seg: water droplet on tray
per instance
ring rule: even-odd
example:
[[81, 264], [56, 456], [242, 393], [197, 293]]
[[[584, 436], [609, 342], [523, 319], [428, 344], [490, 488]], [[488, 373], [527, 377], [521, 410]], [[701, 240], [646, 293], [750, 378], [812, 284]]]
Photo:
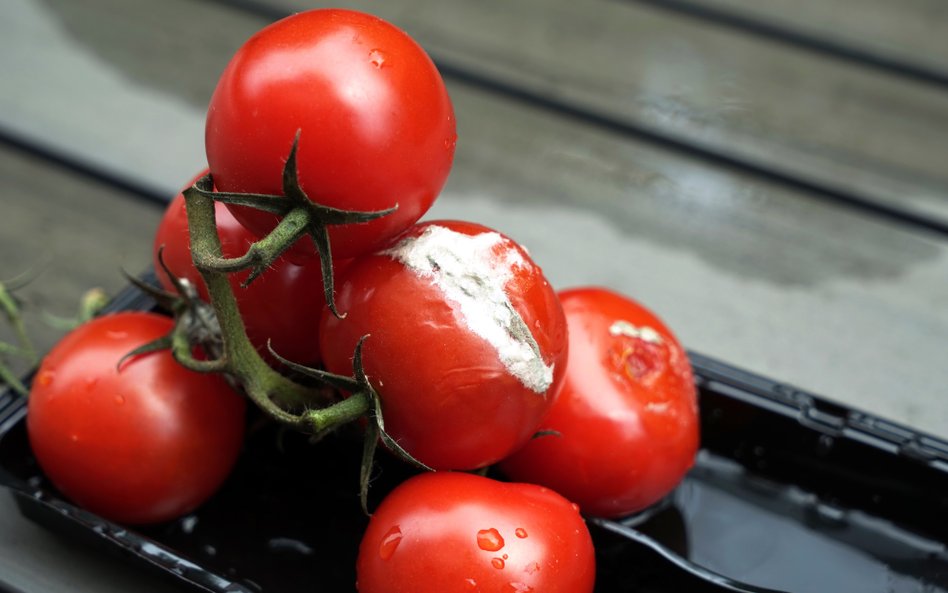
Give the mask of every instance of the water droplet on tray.
[[40, 373], [35, 380], [38, 385], [44, 387], [49, 386], [52, 382], [55, 377], [55, 373], [49, 370], [45, 370]]

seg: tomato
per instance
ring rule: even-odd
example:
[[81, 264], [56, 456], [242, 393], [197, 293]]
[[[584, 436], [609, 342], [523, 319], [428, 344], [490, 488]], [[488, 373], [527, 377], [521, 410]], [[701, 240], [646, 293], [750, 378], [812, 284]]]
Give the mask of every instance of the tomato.
[[41, 467], [54, 485], [77, 505], [116, 522], [132, 524], [157, 523], [189, 513], [216, 492], [229, 473], [241, 450], [246, 402], [221, 376], [197, 374], [177, 364], [167, 350], [133, 357], [117, 368], [118, 361], [130, 351], [171, 331], [172, 319], [146, 312], [125, 312], [97, 318], [69, 333], [44, 357], [33, 382], [28, 403], [27, 428], [32, 449]]
[[641, 305], [617, 293], [596, 287], [563, 291], [560, 296], [569, 327], [569, 356], [563, 390], [541, 427], [560, 434], [536, 438], [502, 464], [503, 471], [513, 479], [536, 483], [551, 487], [581, 506], [586, 514], [615, 517], [638, 511], [660, 500], [678, 484], [693, 463], [699, 444], [699, 423], [696, 391], [692, 371], [684, 349], [662, 321]]
[[[321, 272], [318, 259], [301, 266], [296, 265], [281, 257], [268, 269], [245, 288], [240, 285], [250, 272], [233, 273], [229, 277], [250, 341], [265, 358], [270, 359], [267, 343], [271, 339], [273, 349], [283, 357], [298, 363], [312, 365], [319, 361], [319, 345], [317, 335], [320, 315], [325, 306]], [[174, 290], [171, 281], [158, 263], [157, 254], [161, 247], [164, 262], [175, 276], [187, 279], [196, 285], [202, 298], [208, 300], [207, 289], [191, 258], [187, 214], [183, 195], [178, 194], [168, 206], [156, 232], [153, 251], [154, 265], [160, 282], [168, 290]], [[240, 224], [223, 204], [215, 203], [216, 221], [224, 257], [236, 257], [244, 254], [256, 237]], [[345, 263], [340, 261], [334, 264], [335, 269], [340, 269]]]
[[336, 304], [348, 314], [344, 320], [324, 313], [320, 328], [321, 351], [326, 368], [335, 373], [350, 373], [352, 353], [360, 337], [370, 333], [362, 351], [365, 371], [381, 400], [386, 429], [399, 444], [419, 460], [437, 469], [471, 469], [486, 466], [508, 455], [531, 437], [558, 393], [567, 357], [566, 324], [558, 299], [540, 269], [517, 242], [478, 224], [454, 221], [435, 221], [413, 226], [386, 249], [353, 260], [337, 284]]
[[415, 476], [404, 482], [387, 496], [373, 515], [361, 542], [357, 563], [357, 588], [360, 593], [456, 593], [485, 592], [590, 593], [595, 577], [595, 557], [589, 532], [574, 505], [551, 490], [529, 484], [511, 484], [465, 473], [437, 472]]
[[[206, 124], [206, 155], [218, 190], [282, 195], [282, 170], [297, 131], [301, 131], [297, 157], [300, 185], [311, 199], [325, 205], [346, 210], [379, 211], [398, 205], [397, 212], [366, 224], [333, 227], [330, 232], [333, 252], [343, 258], [366, 252], [413, 224], [428, 210], [445, 182], [453, 160], [456, 138], [454, 110], [438, 70], [424, 51], [405, 32], [374, 16], [349, 10], [323, 9], [299, 13], [272, 24], [254, 35], [241, 47], [225, 69], [211, 99]], [[235, 206], [234, 213], [243, 224], [261, 236], [275, 225], [274, 215]], [[297, 258], [303, 247], [312, 253], [311, 241], [304, 240], [295, 251]]]

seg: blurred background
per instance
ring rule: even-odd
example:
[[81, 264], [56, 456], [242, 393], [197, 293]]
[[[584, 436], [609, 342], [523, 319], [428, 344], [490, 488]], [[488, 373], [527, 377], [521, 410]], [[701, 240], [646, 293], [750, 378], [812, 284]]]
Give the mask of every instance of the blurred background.
[[[429, 217], [465, 218], [495, 227], [525, 244], [557, 287], [598, 284], [629, 294], [662, 316], [691, 350], [937, 436], [948, 437], [948, 54], [948, 5], [940, 0], [794, 0], [393, 0], [340, 3], [385, 17], [414, 36], [440, 66], [455, 105], [459, 136], [452, 178]], [[165, 202], [204, 165], [203, 116], [218, 75], [241, 42], [270, 21], [318, 4], [293, 0], [219, 2], [207, 0], [4, 0], [0, 16], [0, 280], [34, 269], [40, 275], [17, 294], [28, 304], [32, 332], [46, 350], [60, 333], [37, 321], [39, 311], [70, 316], [83, 290], [98, 285], [113, 293], [126, 284], [119, 270], [137, 273], [149, 266], [152, 236]], [[0, 519], [0, 565], [20, 566], [7, 581], [25, 591], [68, 590], [61, 575], [89, 569], [101, 590], [122, 590], [122, 569], [104, 568], [12, 517]], [[48, 561], [66, 569], [34, 571]], [[5, 501], [0, 517], [15, 513]]]

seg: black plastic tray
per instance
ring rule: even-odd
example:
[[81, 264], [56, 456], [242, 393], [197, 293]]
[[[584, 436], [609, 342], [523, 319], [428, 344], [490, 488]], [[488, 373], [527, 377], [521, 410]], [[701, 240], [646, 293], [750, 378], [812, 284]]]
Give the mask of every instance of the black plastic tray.
[[[598, 553], [597, 592], [760, 591], [900, 592], [948, 592], [948, 443], [692, 353], [701, 398], [702, 448], [695, 468], [677, 490], [654, 509], [620, 521], [589, 520]], [[11, 393], [0, 393], [0, 483], [9, 487], [23, 515], [51, 529], [143, 565], [201, 591], [354, 592], [354, 557], [365, 522], [357, 501], [359, 446], [343, 431], [315, 445], [266, 423], [254, 422], [247, 445], [236, 470], [220, 492], [197, 512], [169, 524], [134, 530], [105, 521], [64, 501], [41, 474], [29, 449], [24, 427], [25, 402]], [[371, 495], [376, 501], [411, 471], [393, 460], [382, 460]], [[116, 298], [110, 309], [149, 309], [151, 301], [131, 288]]]

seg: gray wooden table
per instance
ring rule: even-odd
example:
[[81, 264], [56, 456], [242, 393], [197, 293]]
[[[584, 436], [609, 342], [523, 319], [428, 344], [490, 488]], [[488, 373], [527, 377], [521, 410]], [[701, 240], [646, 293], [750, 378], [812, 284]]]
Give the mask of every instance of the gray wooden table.
[[[843, 0], [839, 1], [659, 0], [394, 0], [343, 3], [393, 20], [426, 47], [443, 70], [458, 116], [457, 160], [447, 187], [429, 217], [466, 218], [494, 226], [524, 243], [557, 287], [602, 283], [633, 296], [663, 316], [690, 349], [944, 438], [948, 435], [948, 37], [948, 7], [939, 0]], [[194, 0], [4, 0], [0, 16], [0, 279], [37, 267], [44, 272], [21, 295], [35, 309], [68, 316], [82, 291], [96, 285], [113, 292], [125, 284], [118, 270], [140, 271], [150, 260], [151, 237], [165, 201], [203, 165], [203, 114], [218, 73], [241, 42], [275, 17], [312, 6], [299, 0], [224, 3]], [[81, 550], [23, 520], [5, 495], [0, 498], [0, 585], [23, 591], [169, 591], [175, 586], [145, 578], [132, 569]], [[59, 332], [35, 322], [30, 329], [46, 349]]]

